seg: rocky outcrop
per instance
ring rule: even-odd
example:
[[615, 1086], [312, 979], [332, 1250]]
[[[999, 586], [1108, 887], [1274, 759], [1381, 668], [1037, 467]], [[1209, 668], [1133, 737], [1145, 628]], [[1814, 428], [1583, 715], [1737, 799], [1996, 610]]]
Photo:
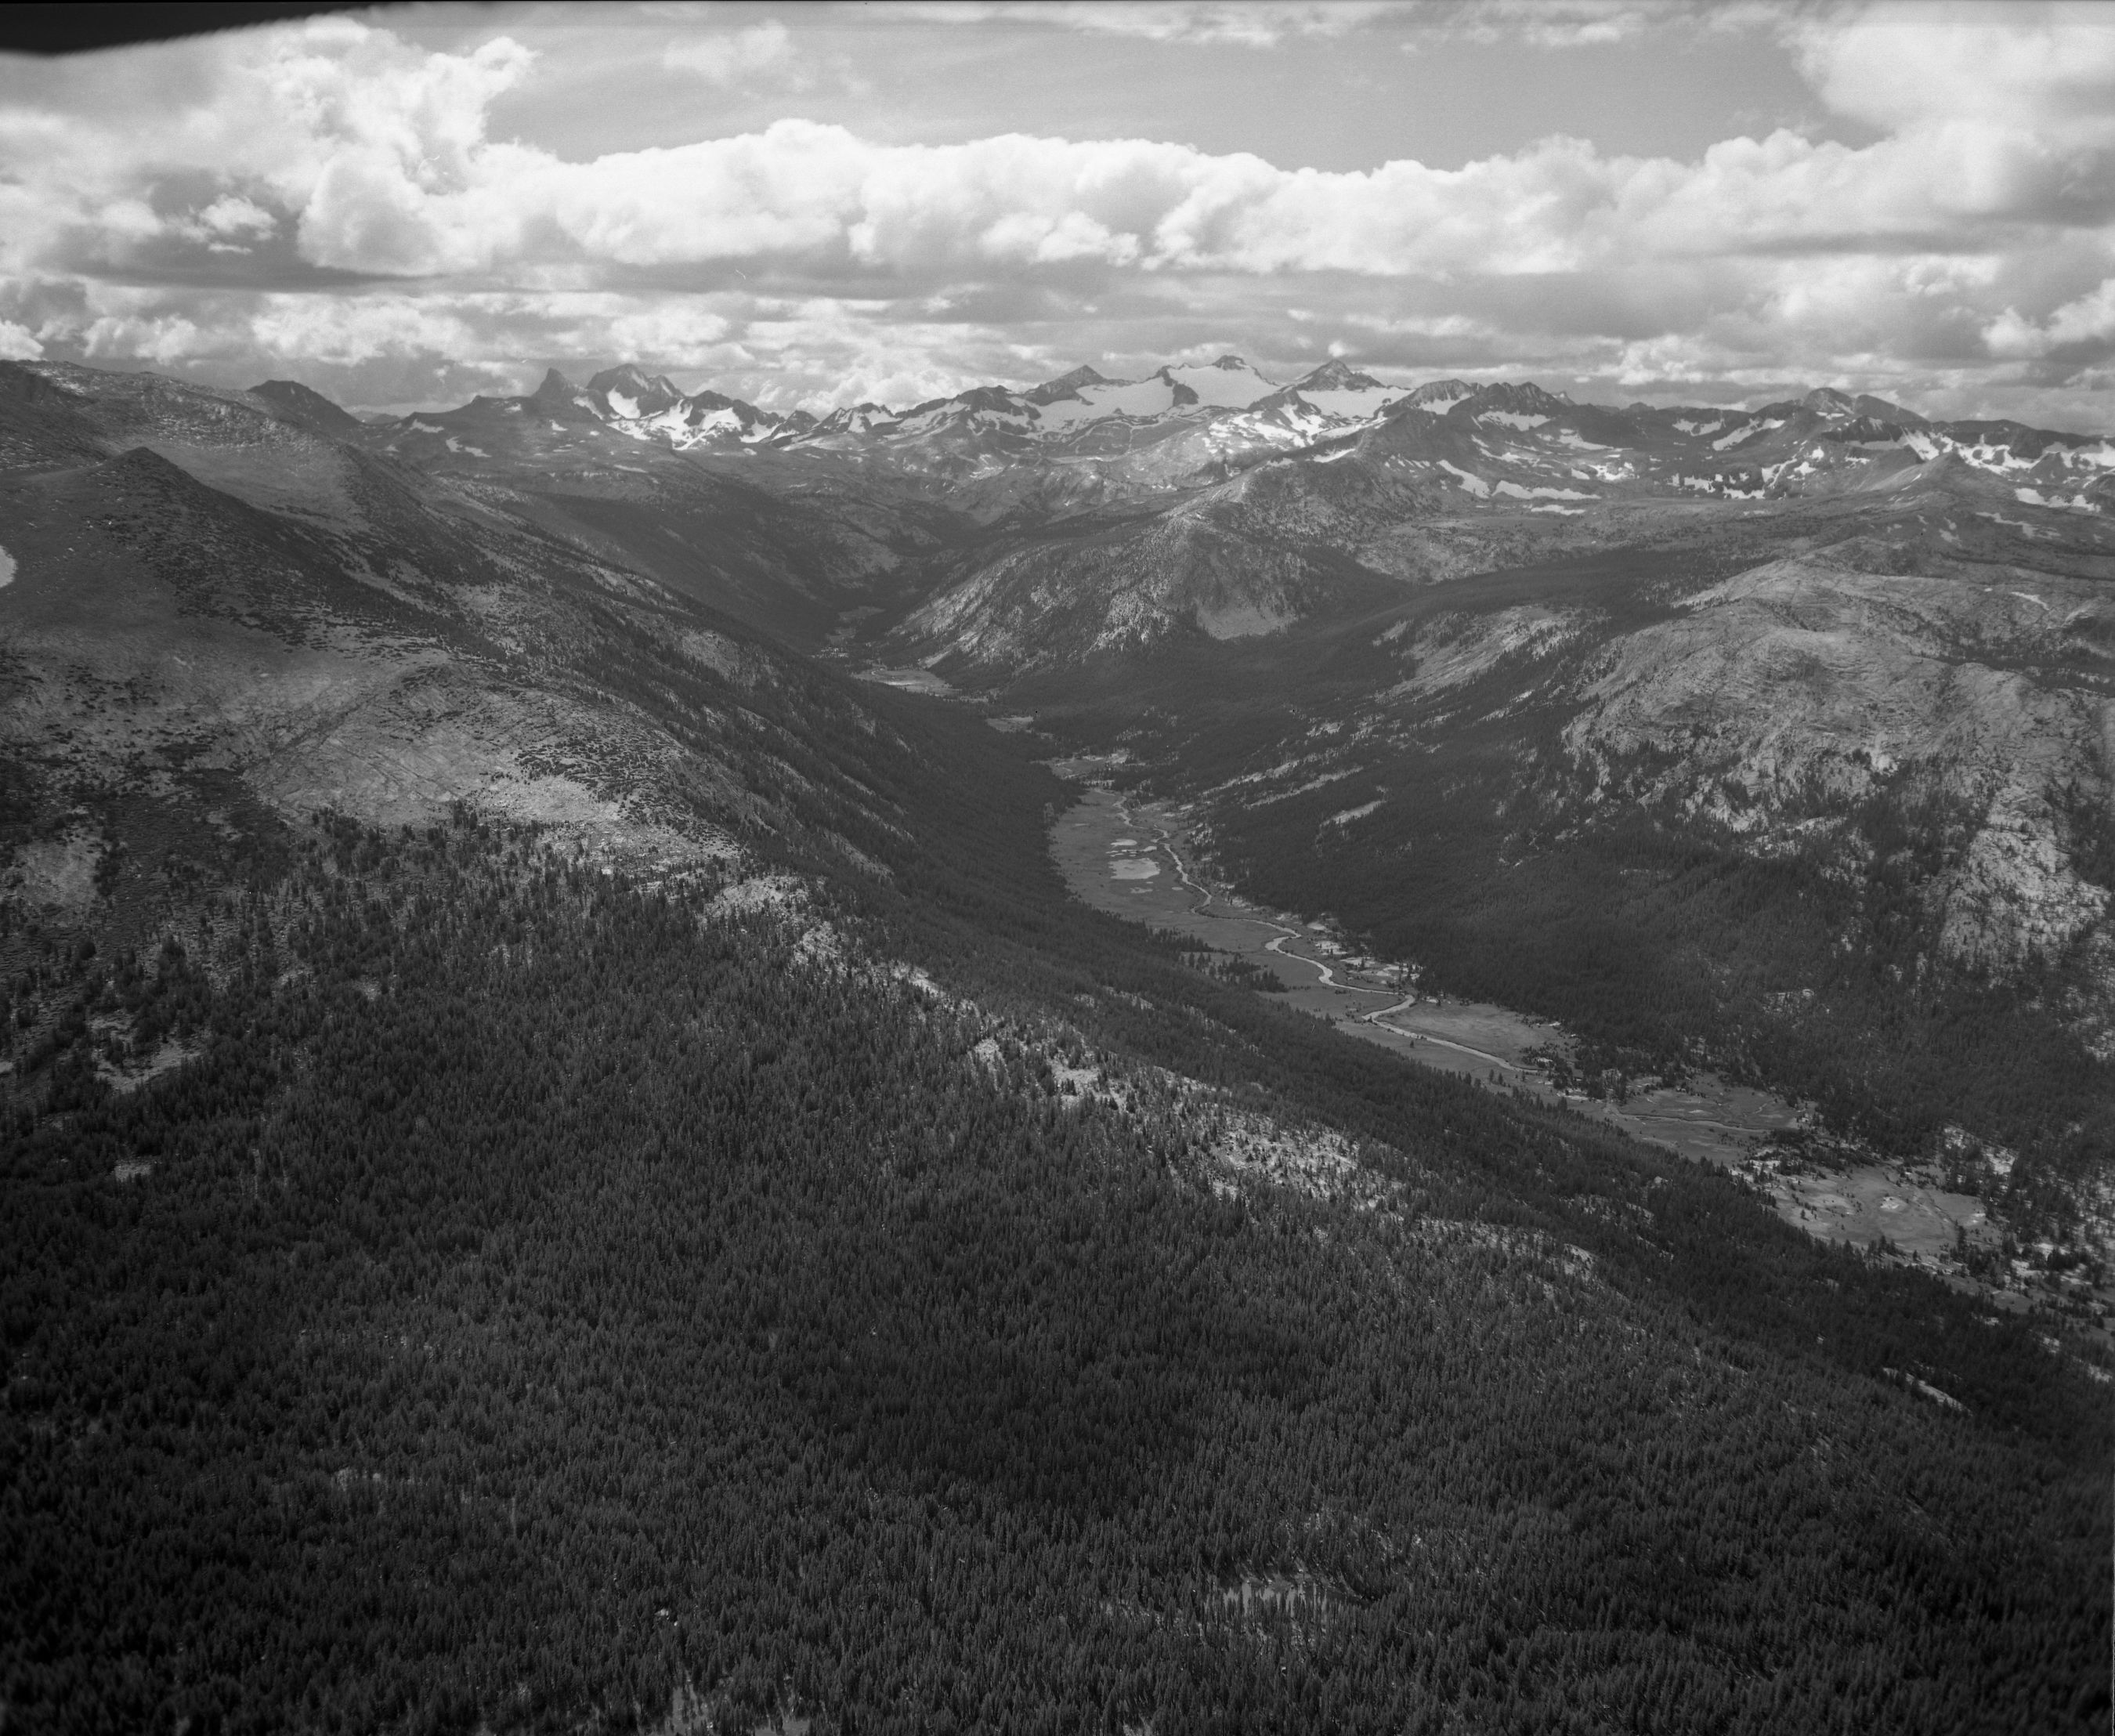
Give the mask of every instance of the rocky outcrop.
[[1954, 962], [2002, 971], [2062, 953], [2106, 913], [2110, 890], [2082, 872], [2077, 815], [2110, 811], [2109, 744], [2115, 742], [2115, 699], [2071, 675], [2067, 651], [2081, 623], [2106, 607], [2099, 586], [2041, 573], [1909, 575], [1864, 572], [1816, 558], [1774, 562], [1687, 596], [1677, 616], [1606, 644], [1585, 673], [1564, 742], [1603, 798], [1669, 802], [1742, 837], [1758, 852], [1813, 848], [1865, 804], [1884, 801], [1933, 816], [1938, 861], [1925, 889], [1943, 951]]

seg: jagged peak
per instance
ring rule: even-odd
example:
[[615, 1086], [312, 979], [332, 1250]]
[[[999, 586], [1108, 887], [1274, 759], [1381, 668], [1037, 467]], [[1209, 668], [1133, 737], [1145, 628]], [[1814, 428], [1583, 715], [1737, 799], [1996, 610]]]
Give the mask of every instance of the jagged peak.
[[570, 399], [576, 388], [557, 369], [552, 367], [548, 369], [544, 379], [530, 396], [535, 398], [562, 397]]
[[1309, 374], [1292, 384], [1291, 390], [1336, 391], [1377, 389], [1391, 389], [1387, 383], [1365, 374], [1342, 358], [1333, 358], [1311, 370]]
[[693, 400], [664, 375], [649, 376], [637, 365], [629, 363], [597, 374], [588, 382], [587, 391], [607, 400], [618, 397], [634, 405], [640, 415], [655, 415], [683, 404], [718, 397], [718, 394], [701, 393]]
[[1823, 415], [1847, 415], [1854, 412], [1855, 404], [1851, 396], [1837, 389], [1824, 387], [1813, 389], [1799, 402], [1802, 408]]
[[606, 391], [613, 388], [623, 391], [628, 395], [639, 395], [657, 385], [668, 386], [668, 381], [649, 379], [637, 365], [628, 362], [594, 375], [587, 383], [590, 390]]

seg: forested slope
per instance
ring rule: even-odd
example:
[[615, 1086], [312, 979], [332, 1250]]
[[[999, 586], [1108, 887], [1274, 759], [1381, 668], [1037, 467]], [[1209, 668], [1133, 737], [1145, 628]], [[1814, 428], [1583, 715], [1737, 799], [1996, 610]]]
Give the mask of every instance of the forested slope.
[[[1056, 782], [973, 719], [884, 693], [815, 725], [792, 756], [813, 811], [681, 875], [606, 873], [487, 818], [378, 832], [325, 815], [238, 856], [220, 884], [166, 879], [150, 942], [93, 951], [85, 932], [21, 934], [13, 995], [39, 1032], [10, 1077], [0, 1250], [0, 1692], [11, 1729], [749, 1728], [777, 1711], [838, 1729], [1975, 1730], [2097, 1729], [2107, 1717], [2106, 1406], [2080, 1368], [1938, 1285], [1813, 1247], [1725, 1180], [1336, 1037], [1067, 900], [1042, 849]], [[857, 832], [805, 756], [828, 760], [874, 817]]]

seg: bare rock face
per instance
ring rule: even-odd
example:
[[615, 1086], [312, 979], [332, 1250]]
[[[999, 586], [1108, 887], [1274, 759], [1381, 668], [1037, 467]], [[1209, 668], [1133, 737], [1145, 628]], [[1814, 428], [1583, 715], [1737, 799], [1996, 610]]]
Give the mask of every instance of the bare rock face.
[[1672, 801], [1741, 835], [1759, 853], [1814, 847], [1860, 803], [1884, 797], [1944, 817], [1938, 865], [1925, 886], [1945, 952], [1954, 962], [2003, 971], [2070, 946], [2105, 914], [2109, 891], [2081, 876], [2075, 852], [2076, 811], [2107, 811], [2111, 797], [2106, 744], [2115, 737], [2115, 704], [2104, 691], [2065, 679], [2067, 628], [2104, 607], [2098, 585], [2043, 574], [1920, 576], [1862, 572], [1815, 558], [1775, 562], [1688, 596], [1678, 616], [1609, 644], [1589, 672], [1564, 742], [1607, 795]]

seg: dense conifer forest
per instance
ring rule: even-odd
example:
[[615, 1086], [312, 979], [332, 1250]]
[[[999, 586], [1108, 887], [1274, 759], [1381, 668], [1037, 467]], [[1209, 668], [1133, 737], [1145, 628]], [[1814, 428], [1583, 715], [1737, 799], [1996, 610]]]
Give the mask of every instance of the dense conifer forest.
[[[882, 696], [897, 740], [954, 776], [917, 785], [873, 738], [848, 729], [843, 763], [906, 821], [860, 836], [873, 870], [851, 873], [810, 838], [749, 838], [746, 860], [675, 875], [611, 872], [474, 816], [384, 833], [333, 820], [283, 830], [218, 880], [164, 875], [165, 919], [140, 944], [20, 936], [14, 1002], [42, 1021], [10, 1084], [0, 1219], [0, 1700], [10, 1732], [751, 1729], [783, 1715], [820, 1731], [2086, 1731], [2108, 1718], [2108, 1406], [2080, 1366], [1936, 1283], [1806, 1242], [1727, 1178], [1342, 1038], [1065, 897], [1042, 844], [1058, 783], [974, 720]], [[1317, 1157], [1303, 1180], [1228, 1160], [1230, 1127]], [[172, 1052], [190, 1059], [121, 1092], [112, 1077]]]

